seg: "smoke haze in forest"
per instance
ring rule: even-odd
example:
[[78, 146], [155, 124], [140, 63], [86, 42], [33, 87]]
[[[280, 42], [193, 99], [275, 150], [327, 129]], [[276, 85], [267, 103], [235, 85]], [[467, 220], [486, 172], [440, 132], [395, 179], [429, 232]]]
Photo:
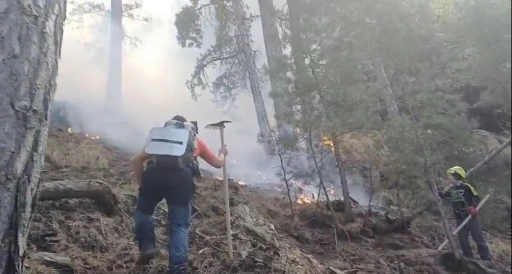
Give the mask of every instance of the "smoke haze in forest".
[[[193, 101], [185, 83], [193, 71], [198, 50], [181, 48], [176, 41], [176, 30], [173, 24], [174, 14], [185, 1], [160, 2], [162, 1], [145, 1], [140, 13], [152, 18], [152, 22], [146, 23], [122, 19], [126, 34], [139, 38], [142, 42], [136, 47], [130, 46], [125, 40], [123, 58], [122, 99], [124, 103], [120, 114], [110, 118], [112, 112], [106, 113], [101, 110], [105, 95], [108, 54], [107, 48], [108, 34], [108, 21], [98, 17], [87, 17], [91, 24], [77, 30], [71, 22], [66, 25], [60, 63], [56, 100], [65, 100], [73, 102], [83, 108], [87, 112], [85, 124], [91, 130], [111, 136], [112, 140], [127, 149], [134, 151], [142, 147], [146, 133], [151, 127], [160, 125], [175, 114], [181, 114], [191, 120], [198, 120], [200, 127], [200, 136], [216, 151], [220, 145], [219, 135], [217, 131], [205, 130], [204, 125], [223, 119], [235, 120], [212, 105], [209, 94], [205, 92], [197, 101]], [[243, 158], [249, 156], [254, 160], [255, 156], [263, 159], [264, 155], [262, 148], [256, 143], [257, 125], [251, 97], [247, 94], [239, 98], [237, 106], [239, 107], [238, 116], [243, 116], [240, 121], [236, 121], [226, 129], [226, 138], [230, 151], [229, 158], [236, 159], [239, 167], [245, 162]]]
[[[255, 183], [255, 174], [260, 172], [260, 179], [275, 178], [276, 161], [269, 161], [261, 145], [256, 142], [258, 127], [253, 103], [249, 92], [238, 96], [236, 105], [237, 110], [222, 110], [215, 107], [208, 91], [203, 91], [197, 101], [193, 100], [185, 84], [193, 71], [200, 50], [193, 48], [182, 49], [176, 41], [177, 30], [173, 23], [176, 14], [188, 0], [162, 2], [157, 0], [147, 0], [137, 14], [152, 18], [151, 22], [142, 22], [123, 18], [123, 25], [126, 35], [141, 40], [136, 47], [131, 44], [132, 39], [126, 39], [123, 45], [122, 108], [116, 111], [110, 106], [104, 107], [108, 57], [108, 35], [109, 21], [108, 16], [84, 15], [79, 25], [70, 15], [65, 28], [59, 71], [56, 100], [64, 100], [76, 103], [85, 113], [85, 126], [90, 134], [100, 135], [105, 140], [132, 152], [142, 148], [148, 130], [152, 127], [161, 125], [168, 119], [177, 114], [183, 115], [190, 120], [198, 120], [200, 129], [200, 137], [205, 140], [215, 152], [220, 146], [219, 132], [203, 129], [206, 124], [222, 120], [234, 120], [226, 129], [226, 140], [229, 150], [228, 174], [232, 177]], [[260, 22], [256, 21], [252, 26], [253, 47], [258, 53], [258, 67], [265, 63], [265, 51]], [[266, 81], [262, 86], [269, 118], [273, 124], [273, 106], [269, 98], [269, 86]], [[251, 7], [249, 13], [258, 14], [257, 1], [248, 1]], [[353, 192], [357, 200], [367, 201], [363, 190]], [[214, 39], [211, 33], [206, 32], [205, 40]], [[212, 170], [206, 163], [201, 162], [203, 168]], [[282, 7], [278, 0], [275, 6]]]

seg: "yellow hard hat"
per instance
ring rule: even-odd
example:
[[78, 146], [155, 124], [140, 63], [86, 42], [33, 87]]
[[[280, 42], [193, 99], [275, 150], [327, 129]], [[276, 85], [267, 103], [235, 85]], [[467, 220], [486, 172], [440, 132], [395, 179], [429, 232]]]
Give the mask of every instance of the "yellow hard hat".
[[455, 174], [459, 174], [464, 180], [466, 177], [466, 173], [464, 169], [462, 167], [458, 166], [453, 166], [455, 167], [452, 167], [447, 170], [447, 174], [450, 175]]

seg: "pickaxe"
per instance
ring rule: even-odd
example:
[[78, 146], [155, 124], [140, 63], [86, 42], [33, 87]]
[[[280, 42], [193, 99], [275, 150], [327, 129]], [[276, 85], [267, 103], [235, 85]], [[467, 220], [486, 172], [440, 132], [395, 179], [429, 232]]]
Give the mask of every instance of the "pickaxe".
[[[223, 175], [224, 191], [224, 195], [226, 218], [227, 239], [228, 251], [228, 256], [229, 260], [233, 260], [232, 234], [231, 230], [230, 215], [229, 194], [227, 174], [226, 162], [225, 160], [223, 167]], [[231, 121], [221, 121], [216, 123], [207, 125], [206, 128], [209, 129], [220, 130], [221, 143], [221, 147], [225, 147], [224, 134], [225, 123], [231, 123]]]

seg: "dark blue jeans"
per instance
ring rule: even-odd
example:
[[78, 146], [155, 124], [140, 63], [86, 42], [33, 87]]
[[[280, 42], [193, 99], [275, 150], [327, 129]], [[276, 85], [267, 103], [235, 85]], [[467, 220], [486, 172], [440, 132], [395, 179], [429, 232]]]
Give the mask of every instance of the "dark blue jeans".
[[[491, 257], [489, 249], [482, 232], [478, 220], [475, 218], [471, 218], [467, 224], [459, 231], [458, 236], [460, 247], [462, 251], [464, 256], [469, 258], [473, 258], [473, 252], [469, 240], [469, 236], [470, 234], [477, 246], [477, 250], [481, 259], [484, 260], [491, 260]], [[464, 221], [460, 219], [457, 219], [457, 225], [459, 225]]]
[[192, 171], [189, 167], [179, 171], [165, 171], [159, 170], [155, 167], [151, 166], [144, 171], [142, 178], [142, 182], [139, 192], [135, 216], [135, 237], [139, 244], [146, 243], [154, 245], [155, 241], [155, 236], [152, 216], [157, 205], [161, 200], [166, 199], [168, 209], [169, 245], [169, 269], [172, 274], [179, 274], [186, 273], [186, 269], [188, 264], [188, 247], [189, 229], [191, 217], [191, 209], [190, 202], [195, 189]]

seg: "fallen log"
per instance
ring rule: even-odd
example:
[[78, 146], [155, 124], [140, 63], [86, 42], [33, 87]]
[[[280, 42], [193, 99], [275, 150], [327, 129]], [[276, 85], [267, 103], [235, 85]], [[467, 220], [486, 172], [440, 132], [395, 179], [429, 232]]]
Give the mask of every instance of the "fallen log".
[[391, 233], [399, 233], [407, 231], [414, 220], [434, 205], [429, 203], [428, 207], [423, 208], [414, 212], [413, 213], [402, 218], [396, 219], [390, 219], [387, 215], [385, 220], [378, 219], [377, 221], [373, 222], [370, 227], [373, 232], [380, 235]]
[[110, 216], [116, 213], [118, 201], [117, 197], [108, 184], [100, 180], [64, 180], [60, 181], [41, 182], [39, 188], [39, 201], [48, 201], [64, 199], [90, 199], [94, 201], [96, 206], [104, 210], [105, 214]]

